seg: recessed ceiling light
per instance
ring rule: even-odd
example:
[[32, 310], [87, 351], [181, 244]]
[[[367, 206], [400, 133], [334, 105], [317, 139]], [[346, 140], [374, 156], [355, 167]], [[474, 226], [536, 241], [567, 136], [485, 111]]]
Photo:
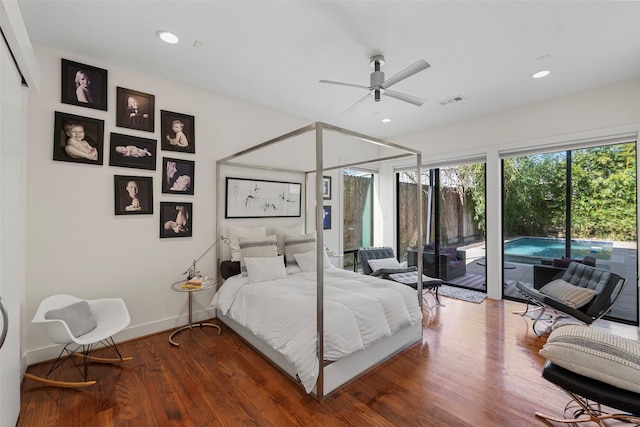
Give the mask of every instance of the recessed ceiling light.
[[542, 78], [547, 76], [551, 73], [550, 72], [549, 70], [542, 70], [537, 72], [532, 75], [533, 78], [536, 79]]
[[157, 36], [163, 41], [170, 44], [174, 44], [178, 43], [179, 40], [177, 36], [171, 32], [164, 30], [162, 30], [157, 32]]
[[392, 121], [392, 119], [390, 118], [385, 118], [381, 120], [384, 123], [388, 123]]

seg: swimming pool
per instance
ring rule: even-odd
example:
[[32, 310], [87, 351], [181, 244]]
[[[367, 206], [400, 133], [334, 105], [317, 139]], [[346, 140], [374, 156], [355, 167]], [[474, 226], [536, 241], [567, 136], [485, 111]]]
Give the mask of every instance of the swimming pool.
[[[504, 243], [504, 257], [505, 261], [529, 263], [538, 263], [541, 258], [562, 258], [565, 254], [565, 240], [563, 239], [536, 237], [520, 237]], [[573, 239], [571, 242], [571, 257], [576, 258], [582, 258], [585, 256], [591, 256], [597, 259], [610, 261], [613, 247], [613, 242], [607, 241], [597, 241]]]

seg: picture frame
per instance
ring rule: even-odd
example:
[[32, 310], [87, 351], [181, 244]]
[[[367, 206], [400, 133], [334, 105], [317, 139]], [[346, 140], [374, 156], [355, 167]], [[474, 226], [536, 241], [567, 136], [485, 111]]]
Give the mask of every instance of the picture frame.
[[167, 158], [163, 157], [163, 174], [162, 193], [173, 194], [181, 194], [194, 195], [195, 162], [187, 160], [172, 158]]
[[109, 166], [116, 166], [133, 168], [151, 170], [156, 170], [156, 152], [157, 142], [156, 140], [126, 135], [112, 132], [110, 135], [110, 147]]
[[192, 227], [193, 205], [189, 202], [160, 202], [160, 218], [159, 229], [160, 231], [159, 238], [192, 237]]
[[323, 176], [323, 182], [322, 180], [323, 188], [323, 199], [326, 200], [331, 200], [331, 177], [329, 176]]
[[163, 110], [161, 110], [161, 150], [191, 153], [195, 153], [195, 120], [194, 116]]
[[[53, 156], [53, 160], [60, 161], [90, 164], [99, 165], [103, 165], [104, 129], [104, 121], [98, 119], [75, 115], [56, 111], [54, 119]], [[77, 135], [76, 139], [70, 135]]]
[[331, 227], [331, 206], [329, 206], [325, 205], [324, 207], [323, 205], [323, 229], [327, 230], [332, 228]]
[[121, 87], [117, 87], [117, 91], [116, 126], [150, 132], [154, 132], [155, 118], [155, 96], [153, 95]]
[[226, 177], [226, 186], [225, 218], [252, 218], [275, 217], [301, 217], [301, 201], [302, 183]]
[[115, 201], [114, 203], [115, 215], [128, 215], [153, 214], [153, 177], [122, 175], [114, 175], [114, 189]]
[[107, 104], [108, 72], [107, 70], [61, 58], [61, 102], [67, 104], [75, 105], [100, 110], [107, 111]]

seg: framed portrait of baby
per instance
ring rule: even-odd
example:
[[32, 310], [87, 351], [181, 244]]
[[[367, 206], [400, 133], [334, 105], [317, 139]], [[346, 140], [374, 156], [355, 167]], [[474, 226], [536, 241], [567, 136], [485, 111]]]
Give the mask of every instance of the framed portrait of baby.
[[97, 119], [69, 114], [55, 111], [54, 126], [53, 149], [53, 160], [71, 162], [101, 165], [103, 164], [104, 130], [104, 121]]
[[115, 133], [110, 133], [110, 146], [109, 165], [150, 170], [156, 170], [156, 151], [157, 141], [152, 139], [137, 137]]
[[117, 107], [116, 116], [116, 126], [150, 132], [154, 132], [155, 106], [155, 96], [150, 94], [120, 87], [117, 87], [116, 98]]
[[136, 176], [114, 175], [115, 213], [115, 215], [153, 214], [153, 177]]
[[161, 150], [191, 153], [195, 153], [195, 120], [194, 116], [173, 112], [161, 110]]
[[162, 193], [175, 194], [182, 194], [193, 195], [194, 193], [195, 162], [187, 160], [163, 157], [163, 172]]
[[107, 70], [65, 59], [61, 59], [61, 64], [62, 70], [61, 74], [62, 78], [61, 85], [61, 102], [67, 104], [76, 105], [84, 107], [107, 111], [107, 88], [108, 74]]
[[188, 237], [192, 237], [192, 203], [176, 202], [160, 202], [160, 238]]

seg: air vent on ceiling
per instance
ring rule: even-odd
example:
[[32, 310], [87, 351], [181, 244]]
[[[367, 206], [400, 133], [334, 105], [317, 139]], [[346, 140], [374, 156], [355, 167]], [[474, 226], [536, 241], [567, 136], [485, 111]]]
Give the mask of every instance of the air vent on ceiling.
[[449, 98], [438, 101], [437, 102], [438, 104], [444, 106], [454, 103], [459, 102], [465, 99], [463, 96], [460, 95]]

